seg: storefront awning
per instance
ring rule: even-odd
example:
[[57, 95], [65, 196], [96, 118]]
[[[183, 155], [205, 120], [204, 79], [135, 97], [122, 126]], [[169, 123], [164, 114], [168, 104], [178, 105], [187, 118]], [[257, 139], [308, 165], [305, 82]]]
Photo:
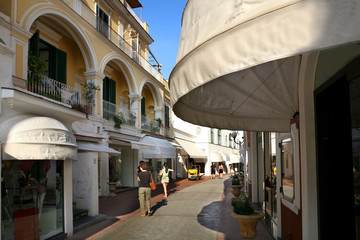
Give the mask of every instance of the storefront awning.
[[158, 159], [175, 158], [176, 156], [176, 151], [173, 145], [168, 141], [167, 140], [154, 137], [150, 136], [146, 136], [141, 139], [140, 143], [154, 146], [154, 149], [141, 149], [141, 153], [143, 158], [146, 159]]
[[210, 157], [210, 161], [213, 162], [223, 162], [227, 160], [225, 159], [224, 158], [221, 154], [222, 153], [216, 152], [211, 152]]
[[[352, 1], [309, 0], [249, 1], [215, 0], [201, 1], [189, 0], [183, 14], [181, 36], [176, 64], [170, 76], [170, 95], [174, 113], [183, 120], [199, 125], [223, 129], [237, 129], [254, 131], [290, 132], [290, 119], [299, 112], [298, 93], [298, 82], [301, 72], [302, 54], [334, 46], [359, 41], [360, 29], [354, 24], [360, 22], [360, 14], [351, 14], [360, 11], [360, 6], [352, 7]], [[338, 11], [345, 8], [349, 10]]]
[[67, 128], [64, 124], [57, 120], [52, 118], [27, 115], [19, 115], [4, 121], [0, 125], [0, 142], [3, 143], [3, 160], [77, 160], [77, 146], [75, 137]]
[[230, 163], [232, 164], [236, 163], [240, 163], [240, 156], [237, 154], [231, 154], [230, 157]]
[[203, 150], [200, 149], [196, 143], [180, 139], [176, 138], [176, 140], [186, 152], [191, 158], [207, 158], [207, 157]]
[[121, 154], [120, 152], [108, 147], [101, 145], [94, 144], [90, 143], [77, 143], [78, 149], [78, 150], [83, 151], [97, 152], [101, 152], [113, 154]]

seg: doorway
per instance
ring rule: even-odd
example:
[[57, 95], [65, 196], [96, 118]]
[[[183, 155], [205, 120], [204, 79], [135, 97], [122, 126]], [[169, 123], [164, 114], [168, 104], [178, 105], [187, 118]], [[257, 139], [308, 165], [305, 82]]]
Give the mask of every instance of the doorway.
[[[316, 133], [317, 151], [317, 174], [318, 196], [319, 234], [319, 239], [342, 239], [346, 233], [346, 239], [355, 239], [354, 192], [353, 163], [352, 154], [351, 108], [349, 86], [348, 78], [345, 71], [342, 75], [338, 75], [329, 81], [323, 86], [315, 92]], [[339, 227], [339, 221], [347, 222], [340, 228]]]

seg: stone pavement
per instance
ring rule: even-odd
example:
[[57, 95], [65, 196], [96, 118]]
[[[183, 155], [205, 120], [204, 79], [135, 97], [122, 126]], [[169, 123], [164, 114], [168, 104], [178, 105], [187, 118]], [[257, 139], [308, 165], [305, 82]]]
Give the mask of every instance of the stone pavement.
[[[100, 213], [106, 216], [105, 220], [76, 233], [71, 239], [94, 239], [98, 240], [105, 239], [195, 239], [242, 239], [239, 233], [240, 228], [238, 222], [230, 216], [232, 211], [231, 202], [232, 195], [231, 191], [229, 175], [225, 175], [224, 179], [216, 179], [210, 180], [206, 177], [199, 181], [189, 181], [185, 179], [171, 183], [169, 194], [167, 200], [163, 199], [161, 185], [153, 192], [152, 203], [152, 216], [140, 217], [138, 206], [137, 190], [120, 193], [116, 198], [100, 198]], [[258, 235], [255, 239], [260, 240], [274, 240], [261, 222], [257, 225]], [[128, 211], [124, 211], [127, 207]]]

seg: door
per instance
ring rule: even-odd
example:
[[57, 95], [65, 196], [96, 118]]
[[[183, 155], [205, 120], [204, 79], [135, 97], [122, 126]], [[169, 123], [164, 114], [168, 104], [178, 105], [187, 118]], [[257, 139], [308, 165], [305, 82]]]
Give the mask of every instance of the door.
[[[317, 144], [317, 173], [318, 195], [319, 227], [319, 239], [323, 240], [328, 239], [342, 239], [346, 234], [346, 239], [355, 239], [354, 208], [354, 190], [352, 150], [351, 121], [351, 116], [349, 90], [349, 85], [345, 75], [341, 76], [329, 86], [315, 93], [316, 122]], [[341, 224], [342, 221], [347, 224]]]

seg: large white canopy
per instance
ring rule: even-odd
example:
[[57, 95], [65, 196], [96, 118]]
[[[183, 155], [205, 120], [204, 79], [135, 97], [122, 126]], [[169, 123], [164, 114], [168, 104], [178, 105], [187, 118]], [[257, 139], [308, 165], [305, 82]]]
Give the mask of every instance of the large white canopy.
[[302, 54], [360, 40], [360, 6], [356, 0], [215, 0], [189, 0], [183, 14], [182, 27], [177, 62], [170, 76], [170, 85], [171, 101], [175, 114], [183, 120], [199, 125], [217, 128], [263, 131], [290, 132], [290, 119], [299, 111], [298, 100], [298, 81], [302, 58]]

